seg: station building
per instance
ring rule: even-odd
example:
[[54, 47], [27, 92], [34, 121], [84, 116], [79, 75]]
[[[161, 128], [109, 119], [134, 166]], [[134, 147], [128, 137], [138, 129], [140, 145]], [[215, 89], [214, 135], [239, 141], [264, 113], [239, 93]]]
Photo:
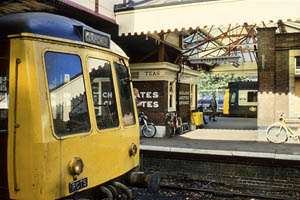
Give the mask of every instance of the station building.
[[[272, 123], [279, 120], [279, 114], [284, 112], [288, 116], [293, 117], [298, 116], [297, 111], [298, 101], [296, 93], [297, 89], [297, 77], [295, 70], [299, 46], [297, 42], [300, 24], [298, 20], [300, 16], [297, 12], [293, 1], [288, 2], [254, 1], [190, 1], [186, 2], [157, 0], [159, 1], [130, 1], [126, 4], [117, 5], [115, 10], [116, 20], [119, 25], [119, 36], [122, 40], [121, 44], [126, 41], [125, 50], [132, 59], [131, 69], [133, 73], [141, 73], [155, 61], [157, 68], [162, 61], [177, 65], [187, 64], [189, 69], [195, 72], [194, 77], [199, 73], [220, 74], [226, 73], [241, 74], [251, 77], [250, 79], [258, 81], [257, 128], [264, 131]], [[190, 114], [195, 110], [193, 102], [193, 79], [185, 83], [190, 85]], [[143, 89], [141, 79], [134, 79], [136, 86]], [[156, 49], [149, 45], [151, 37], [157, 44]], [[181, 52], [181, 57], [172, 56], [177, 50]], [[131, 45], [135, 42], [142, 45]], [[180, 115], [185, 117], [183, 113], [179, 110]], [[126, 49], [134, 49], [132, 53]], [[144, 51], [145, 47], [152, 50]], [[177, 105], [182, 103], [177, 99]], [[170, 97], [167, 104], [170, 105]], [[232, 12], [228, 13], [229, 8]], [[138, 55], [143, 52], [141, 56]]]
[[[139, 88], [140, 98], [143, 102], [143, 109], [158, 127], [158, 137], [163, 137], [165, 133], [165, 113], [178, 112], [184, 123], [189, 123], [191, 114], [197, 107], [198, 76], [202, 73], [214, 74], [235, 73], [246, 74], [258, 80], [258, 97], [257, 128], [262, 131], [261, 140], [249, 140], [249, 136], [240, 136], [242, 131], [221, 130], [222, 137], [237, 133], [228, 140], [221, 140], [219, 134], [202, 139], [197, 134], [189, 138], [180, 137], [180, 141], [176, 138], [161, 139], [160, 141], [148, 139], [143, 141], [141, 148], [141, 165], [145, 167], [148, 163], [150, 170], [158, 168], [170, 177], [181, 177], [187, 180], [201, 181], [206, 188], [209, 184], [222, 183], [222, 187], [227, 184], [243, 188], [267, 189], [269, 193], [272, 188], [283, 195], [291, 191], [299, 197], [299, 153], [297, 144], [272, 145], [267, 143], [264, 131], [269, 124], [278, 121], [279, 114], [284, 113], [290, 117], [298, 117], [300, 113], [300, 25], [299, 2], [296, 0], [187, 0], [84, 0], [1, 0], [0, 5], [0, 16], [18, 12], [36, 11], [49, 12], [67, 16], [81, 21], [93, 27], [111, 34], [113, 40], [118, 43], [130, 58], [130, 68], [134, 87]], [[177, 153], [178, 159], [173, 156], [168, 153]], [[153, 156], [153, 152], [159, 154], [158, 158]], [[239, 62], [230, 60], [239, 57]], [[213, 132], [207, 131], [206, 136]], [[147, 159], [147, 150], [150, 155]]]
[[[181, 67], [172, 63], [164, 62], [158, 62], [154, 63], [135, 63], [130, 66], [134, 87], [139, 88], [139, 98], [142, 102], [142, 106], [141, 110], [148, 114], [149, 118], [157, 125], [157, 136], [162, 138], [165, 134], [166, 118], [167, 120], [166, 114], [172, 112], [177, 112], [181, 118], [182, 127], [180, 131], [184, 132], [189, 130], [189, 125], [192, 112], [197, 109], [197, 80], [199, 73], [185, 66]], [[178, 105], [175, 104], [178, 100]]]
[[[146, 1], [138, 0], [93, 0], [89, 1], [79, 0], [29, 0], [9, 1], [3, 0], [0, 4], [0, 15], [4, 15], [19, 12], [35, 11], [50, 12], [67, 16], [84, 22], [95, 28], [100, 29], [111, 34], [112, 38], [120, 45], [130, 58], [130, 66], [132, 75], [133, 85], [140, 90], [140, 97], [143, 102], [143, 109], [158, 126], [159, 136], [164, 136], [165, 113], [177, 111], [184, 122], [189, 123], [191, 114], [197, 107], [197, 78], [202, 73], [247, 73], [253, 75], [257, 75], [259, 84], [257, 126], [263, 129], [278, 119], [278, 115], [283, 112], [292, 117], [298, 116], [300, 112], [299, 77], [300, 54], [299, 35], [300, 30], [298, 9], [293, 0], [284, 1], [256, 0], [237, 1], [233, 0], [213, 1], [193, 0], [189, 1], [169, 0]], [[231, 63], [225, 62], [220, 62], [220, 57], [232, 58], [238, 56], [243, 61], [238, 61], [238, 68]], [[193, 58], [201, 60], [195, 64], [190, 63]], [[245, 52], [251, 52], [246, 57]]]

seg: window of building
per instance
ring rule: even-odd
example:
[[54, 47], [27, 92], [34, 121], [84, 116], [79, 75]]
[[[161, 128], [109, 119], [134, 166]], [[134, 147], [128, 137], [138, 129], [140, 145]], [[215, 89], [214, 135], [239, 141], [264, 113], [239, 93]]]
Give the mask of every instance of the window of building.
[[174, 82], [169, 82], [168, 86], [168, 90], [169, 98], [168, 96], [169, 106], [169, 111], [175, 111], [176, 109], [176, 81], [172, 81]]
[[83, 78], [82, 67], [81, 61], [79, 56], [75, 55], [48, 51], [45, 54], [45, 60], [48, 83], [52, 112], [53, 121], [55, 133], [59, 136], [78, 133], [88, 132], [90, 129], [90, 122], [85, 87]]
[[298, 68], [299, 70], [300, 68], [300, 56], [297, 56], [296, 59], [296, 65]]
[[123, 123], [125, 126], [132, 125], [136, 123], [135, 115], [134, 114], [134, 107], [130, 84], [130, 78], [128, 70], [125, 66], [117, 63], [114, 63], [115, 68], [118, 82], [119, 93], [122, 111], [122, 117]]
[[299, 76], [300, 74], [300, 56], [296, 56], [295, 59], [295, 74]]
[[99, 129], [106, 129], [120, 126], [119, 125], [119, 121], [115, 93], [113, 82], [111, 67], [110, 63], [108, 61], [94, 58], [88, 58], [87, 63], [90, 77], [90, 81], [92, 88], [94, 106], [96, 117], [97, 125]]
[[295, 74], [299, 75], [300, 73], [300, 56], [296, 56], [295, 59]]

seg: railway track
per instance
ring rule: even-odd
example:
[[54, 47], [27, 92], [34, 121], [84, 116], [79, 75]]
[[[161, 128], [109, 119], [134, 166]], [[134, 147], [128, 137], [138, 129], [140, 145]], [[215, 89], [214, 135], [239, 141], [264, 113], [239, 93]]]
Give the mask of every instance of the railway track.
[[273, 196], [262, 194], [258, 194], [244, 193], [228, 191], [223, 191], [212, 189], [194, 188], [189, 187], [185, 187], [166, 185], [161, 185], [161, 188], [164, 189], [178, 190], [189, 191], [205, 193], [209, 193], [213, 195], [215, 197], [221, 197], [230, 198], [239, 197], [245, 199], [245, 198], [249, 198], [254, 199], [252, 198], [259, 199], [263, 199], [280, 200], [285, 199], [285, 198]]
[[247, 193], [227, 191], [223, 191], [215, 189], [192, 188], [188, 187], [184, 187], [169, 185], [161, 185], [161, 189], [160, 189], [159, 193], [155, 194], [151, 193], [144, 189], [136, 188], [132, 189], [133, 191], [133, 199], [138, 200], [198, 200], [202, 199], [209, 200], [207, 199], [215, 200], [230, 199], [235, 200], [239, 199], [248, 200], [283, 200], [287, 199], [292, 200], [293, 198], [273, 196], [274, 195], [261, 194]]

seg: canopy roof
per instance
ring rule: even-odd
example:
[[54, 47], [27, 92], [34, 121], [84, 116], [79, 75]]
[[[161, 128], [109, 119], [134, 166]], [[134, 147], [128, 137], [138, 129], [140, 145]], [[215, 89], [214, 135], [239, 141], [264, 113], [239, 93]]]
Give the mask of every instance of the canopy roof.
[[249, 24], [245, 23], [242, 25], [234, 25], [236, 26], [230, 24], [226, 26], [209, 26], [211, 27], [206, 26], [202, 28], [198, 28], [189, 36], [185, 37], [184, 41], [184, 45], [183, 54], [191, 59], [197, 60], [199, 62], [208, 63], [209, 59], [213, 62], [213, 60], [207, 58], [230, 56], [234, 57], [239, 56], [239, 62], [253, 62], [257, 61], [256, 54], [257, 46], [257, 27], [277, 27], [276, 33], [294, 33], [300, 31], [300, 21], [293, 22], [289, 21], [285, 22], [279, 21], [276, 23], [271, 23]]
[[119, 35], [138, 35], [143, 34], [148, 35], [174, 32], [184, 36], [183, 47], [183, 55], [193, 63], [198, 63], [257, 62], [257, 27], [277, 27], [277, 33], [291, 33], [300, 31], [300, 15], [299, 11], [300, 5], [300, 0], [194, 0], [132, 0], [125, 4], [120, 4], [115, 7], [116, 19], [119, 24]]
[[126, 4], [117, 5], [115, 9], [116, 16], [116, 20], [119, 25], [119, 35], [127, 35], [167, 32], [194, 30], [198, 27], [211, 26], [225, 26], [229, 24], [242, 24], [246, 23], [251, 24], [259, 24], [264, 21], [266, 24], [272, 19], [275, 23], [279, 20], [286, 21], [289, 19], [295, 20], [300, 17], [299, 10], [300, 4], [299, 0], [222, 0], [139, 0], [133, 1], [131, 0]]

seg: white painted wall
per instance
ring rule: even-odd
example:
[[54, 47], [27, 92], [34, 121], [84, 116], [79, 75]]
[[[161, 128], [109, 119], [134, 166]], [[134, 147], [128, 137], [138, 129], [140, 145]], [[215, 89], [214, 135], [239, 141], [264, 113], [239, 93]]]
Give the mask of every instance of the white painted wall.
[[[111, 18], [109, 19], [115, 20], [114, 7], [115, 4], [118, 4], [123, 3], [123, 0], [99, 0], [99, 10], [98, 14], [104, 15], [106, 17]], [[95, 11], [95, 0], [71, 0], [71, 2], [81, 6], [93, 12]]]
[[115, 4], [118, 4], [123, 3], [123, 0], [99, 0], [100, 5], [99, 9], [99, 13], [115, 20], [114, 7]]

